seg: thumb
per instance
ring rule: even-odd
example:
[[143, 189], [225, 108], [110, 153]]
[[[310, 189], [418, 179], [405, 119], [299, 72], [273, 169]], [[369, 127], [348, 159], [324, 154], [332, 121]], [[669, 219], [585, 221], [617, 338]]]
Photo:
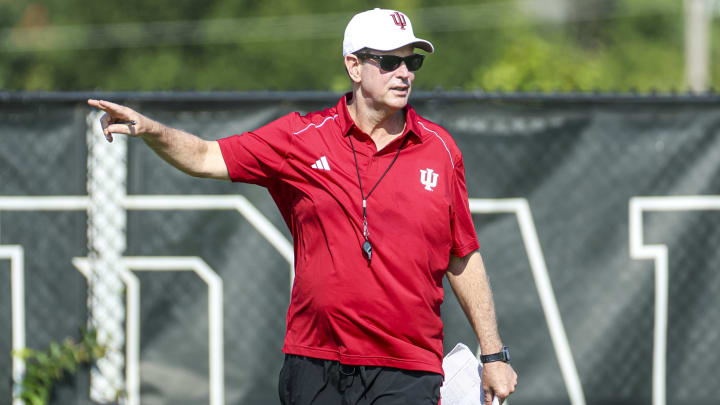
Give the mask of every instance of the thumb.
[[483, 404], [486, 405], [492, 405], [493, 395], [492, 391], [490, 390], [484, 390], [484, 399]]

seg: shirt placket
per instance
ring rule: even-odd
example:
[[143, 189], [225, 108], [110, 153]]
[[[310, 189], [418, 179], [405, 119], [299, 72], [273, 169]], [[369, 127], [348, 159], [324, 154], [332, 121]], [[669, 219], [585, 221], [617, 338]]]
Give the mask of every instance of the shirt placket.
[[388, 150], [377, 151], [375, 144], [369, 136], [360, 132], [355, 127], [355, 133], [349, 135], [353, 137], [353, 141], [356, 148], [358, 163], [359, 175], [362, 180], [361, 187], [361, 195], [358, 196], [360, 212], [362, 212], [362, 204], [363, 198], [366, 198], [367, 210], [367, 223], [363, 223], [363, 229], [367, 229], [367, 237], [372, 243], [373, 234], [382, 219], [377, 217], [378, 208], [384, 201], [378, 199], [378, 190], [371, 191], [377, 185], [377, 189], [383, 186], [377, 183], [386, 168], [383, 164], [388, 165], [391, 160], [383, 158], [388, 154]]
[[374, 165], [376, 149], [373, 142], [368, 135], [364, 134], [358, 128], [353, 128], [353, 133], [349, 134], [353, 139], [354, 144], [357, 154], [358, 166], [360, 178], [362, 179], [362, 186], [360, 200], [361, 203], [363, 197], [365, 197], [377, 180], [373, 173], [373, 165]]

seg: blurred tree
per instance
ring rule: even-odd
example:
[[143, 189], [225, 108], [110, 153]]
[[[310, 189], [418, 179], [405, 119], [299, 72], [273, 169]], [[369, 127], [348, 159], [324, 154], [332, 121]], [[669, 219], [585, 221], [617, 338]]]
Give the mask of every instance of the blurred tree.
[[711, 26], [710, 39], [711, 37], [710, 44], [711, 48], [710, 61], [711, 61], [710, 82], [716, 92], [720, 91], [720, 20], [720, 0], [714, 0], [714, 9], [715, 23]]
[[[376, 6], [367, 0], [317, 0], [302, 2], [271, 0], [195, 0], [156, 1], [126, 0], [122, 4], [79, 0], [0, 0], [0, 90], [348, 90], [349, 84], [341, 60], [342, 30], [353, 13]], [[382, 6], [401, 9], [413, 18], [416, 35], [432, 40], [437, 50], [418, 74], [416, 89], [504, 90], [509, 91], [610, 91], [683, 89], [683, 3], [676, 0], [446, 0], [440, 8], [435, 0], [391, 0]], [[713, 65], [711, 73], [712, 83], [720, 82], [720, 64]], [[714, 40], [712, 60], [720, 60], [720, 43]], [[712, 37], [720, 38], [720, 27], [715, 24]]]

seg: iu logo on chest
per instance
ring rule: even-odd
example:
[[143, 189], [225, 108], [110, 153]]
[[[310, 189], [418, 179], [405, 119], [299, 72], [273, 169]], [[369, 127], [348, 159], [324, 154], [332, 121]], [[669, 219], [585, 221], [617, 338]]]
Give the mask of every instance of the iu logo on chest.
[[438, 179], [439, 175], [432, 169], [428, 168], [425, 170], [420, 169], [420, 181], [423, 186], [424, 184], [424, 189], [428, 191], [434, 191], [434, 189], [438, 183]]

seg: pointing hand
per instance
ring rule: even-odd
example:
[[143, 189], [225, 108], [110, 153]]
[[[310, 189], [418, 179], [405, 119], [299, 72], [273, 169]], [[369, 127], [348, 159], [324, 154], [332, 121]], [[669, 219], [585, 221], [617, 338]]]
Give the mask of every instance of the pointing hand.
[[102, 100], [88, 99], [88, 105], [102, 110], [106, 113], [100, 119], [103, 132], [108, 142], [112, 142], [113, 138], [113, 133], [123, 134], [134, 137], [144, 133], [150, 132], [151, 120], [135, 111], [125, 106]]

